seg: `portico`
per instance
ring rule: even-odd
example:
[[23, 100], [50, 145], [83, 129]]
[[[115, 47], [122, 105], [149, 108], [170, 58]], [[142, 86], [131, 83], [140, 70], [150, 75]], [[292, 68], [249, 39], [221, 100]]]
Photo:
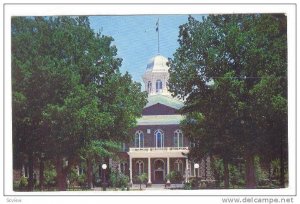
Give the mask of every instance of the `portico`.
[[[166, 181], [166, 176], [173, 170], [181, 171], [187, 182], [188, 176], [188, 158], [184, 155], [188, 153], [188, 147], [171, 147], [155, 148], [149, 147], [151, 148], [130, 148], [128, 153], [129, 157], [130, 177], [130, 184], [134, 183], [133, 175], [141, 173], [147, 173], [148, 177], [148, 185], [151, 185], [153, 183], [161, 184], [165, 182], [170, 183], [169, 179]], [[146, 171], [144, 172], [140, 171], [142, 167]], [[177, 164], [178, 161], [178, 167]]]

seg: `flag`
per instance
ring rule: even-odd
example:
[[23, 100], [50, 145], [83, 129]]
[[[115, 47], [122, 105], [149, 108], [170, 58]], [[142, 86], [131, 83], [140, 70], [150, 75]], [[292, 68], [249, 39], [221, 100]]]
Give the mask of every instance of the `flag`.
[[159, 17], [156, 23], [156, 32], [158, 32], [159, 28]]

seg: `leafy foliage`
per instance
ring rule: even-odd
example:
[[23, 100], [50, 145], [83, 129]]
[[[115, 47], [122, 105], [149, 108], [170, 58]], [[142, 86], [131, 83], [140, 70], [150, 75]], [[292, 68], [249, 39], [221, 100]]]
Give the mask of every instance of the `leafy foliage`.
[[170, 180], [170, 182], [175, 184], [182, 183], [183, 179], [183, 178], [182, 174], [178, 171], [171, 171], [168, 175], [167, 173], [166, 179]]
[[23, 176], [20, 178], [19, 185], [20, 190], [25, 190], [28, 185], [28, 179], [24, 176]]
[[128, 185], [129, 180], [128, 176], [124, 175], [124, 174], [117, 171], [112, 171], [110, 174], [110, 182], [112, 186], [112, 187], [116, 188], [120, 188], [125, 189]]
[[55, 178], [57, 175], [55, 168], [51, 163], [47, 162], [45, 166], [44, 174], [45, 178], [45, 182], [46, 186], [51, 187], [55, 186], [56, 183]]
[[[21, 153], [40, 156], [44, 154], [47, 159], [55, 160], [57, 165], [62, 165], [62, 159], [67, 160], [69, 165], [64, 168], [56, 168], [63, 170], [56, 175], [64, 182], [67, 174], [80, 156], [87, 158], [96, 154], [103, 157], [108, 156], [115, 150], [116, 143], [130, 141], [129, 130], [136, 125], [136, 118], [140, 116], [143, 107], [146, 103], [146, 93], [140, 91], [141, 85], [133, 81], [129, 73], [121, 74], [119, 68], [123, 59], [117, 58], [117, 49], [112, 43], [114, 38], [96, 33], [90, 28], [88, 17], [84, 16], [57, 16], [55, 17], [12, 17], [12, 77], [13, 99], [13, 146], [15, 160], [20, 159]], [[65, 185], [61, 185], [62, 191]]]
[[254, 155], [261, 155], [264, 161], [270, 161], [277, 157], [281, 157], [281, 170], [286, 165], [287, 145], [287, 50], [286, 17], [282, 14], [255, 14], [251, 15], [210, 15], [199, 21], [190, 16], [187, 23], [180, 26], [179, 37], [178, 41], [180, 45], [170, 62], [170, 71], [169, 88], [173, 95], [186, 100], [181, 112], [187, 116], [182, 125], [185, 135], [196, 145], [191, 150], [189, 156], [193, 159], [200, 160], [206, 155], [215, 155], [231, 163], [238, 157], [243, 157], [246, 161], [245, 169], [246, 186], [250, 188], [255, 187]]
[[138, 183], [139, 181], [140, 187], [140, 191], [142, 189], [141, 186], [143, 184], [147, 181], [148, 177], [146, 173], [142, 173], [142, 174], [136, 176]]

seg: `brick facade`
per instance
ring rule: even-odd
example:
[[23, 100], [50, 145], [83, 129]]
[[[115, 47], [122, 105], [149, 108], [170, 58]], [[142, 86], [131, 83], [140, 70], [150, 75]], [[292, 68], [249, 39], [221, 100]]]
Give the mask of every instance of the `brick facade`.
[[[144, 134], [144, 147], [155, 147], [155, 131], [160, 130], [164, 133], [164, 146], [167, 147], [174, 147], [174, 133], [176, 130], [180, 130], [180, 129], [179, 125], [147, 125], [143, 126], [139, 126], [132, 131], [132, 135], [134, 136], [136, 132], [137, 131], [141, 130]], [[185, 137], [183, 137], [183, 146], [189, 146], [189, 142], [187, 138]], [[133, 140], [129, 145], [130, 147], [134, 147], [134, 137]], [[147, 132], [150, 130], [150, 133]]]

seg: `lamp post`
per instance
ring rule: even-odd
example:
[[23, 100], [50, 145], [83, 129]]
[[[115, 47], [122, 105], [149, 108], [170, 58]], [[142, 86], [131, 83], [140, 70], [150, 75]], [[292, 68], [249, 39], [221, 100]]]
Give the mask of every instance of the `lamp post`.
[[106, 179], [106, 173], [107, 165], [106, 164], [102, 164], [103, 174], [103, 185], [102, 183], [103, 187], [103, 191], [106, 191], [106, 184], [107, 186]]
[[196, 163], [195, 162], [194, 167], [196, 170], [196, 189], [198, 189], [198, 173], [199, 165], [200, 164]]

